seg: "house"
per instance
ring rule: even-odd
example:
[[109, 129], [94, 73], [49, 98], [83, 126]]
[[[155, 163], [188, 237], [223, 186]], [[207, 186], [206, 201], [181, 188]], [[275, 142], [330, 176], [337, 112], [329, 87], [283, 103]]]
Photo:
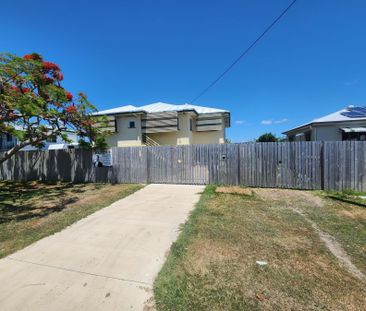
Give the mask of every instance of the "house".
[[4, 134], [0, 133], [0, 152], [8, 150], [12, 148], [16, 145], [16, 138], [12, 136], [12, 135], [8, 133]]
[[[44, 145], [40, 150], [51, 150], [70, 149], [74, 149], [79, 147], [78, 139], [77, 134], [71, 131], [63, 131], [63, 133], [67, 135], [71, 142], [68, 142], [64, 141], [62, 137], [58, 136], [57, 136], [50, 138], [43, 142], [45, 144]], [[37, 150], [39, 150], [40, 149], [39, 148], [32, 146], [26, 146], [26, 147], [22, 149], [22, 151]]]
[[96, 115], [108, 116], [108, 126], [103, 127], [110, 131], [111, 135], [107, 138], [107, 142], [111, 147], [116, 146], [120, 147], [150, 145], [178, 145], [201, 144], [216, 144], [225, 142], [225, 131], [230, 125], [230, 112], [226, 110], [192, 105], [188, 104], [176, 105], [159, 102], [139, 107], [130, 105], [98, 112]]
[[[78, 142], [77, 135], [72, 132], [66, 132], [69, 138], [73, 142], [65, 142], [62, 138], [58, 136], [56, 137], [50, 138], [44, 142], [44, 146], [42, 148], [38, 148], [30, 145], [23, 148], [20, 151], [40, 150], [38, 149], [45, 150], [68, 149], [78, 148]], [[0, 135], [0, 151], [6, 151], [14, 147], [17, 143], [17, 138], [8, 133]]]
[[351, 140], [366, 141], [366, 107], [361, 107], [349, 106], [346, 108], [314, 120], [310, 122], [282, 133], [287, 136], [289, 141], [344, 141]]

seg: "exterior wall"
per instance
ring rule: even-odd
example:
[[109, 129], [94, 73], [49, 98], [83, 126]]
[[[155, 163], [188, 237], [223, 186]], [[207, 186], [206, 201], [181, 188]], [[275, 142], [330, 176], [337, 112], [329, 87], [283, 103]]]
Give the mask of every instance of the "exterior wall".
[[313, 132], [313, 140], [316, 141], [341, 141], [342, 139], [342, 131], [340, 130], [340, 126], [315, 126]]
[[342, 122], [326, 124], [315, 124], [308, 128], [297, 131], [292, 132], [287, 134], [288, 137], [292, 135], [303, 133], [308, 131], [310, 127], [312, 132], [311, 139], [313, 141], [342, 141], [342, 133], [341, 128], [346, 127], [366, 127], [366, 121], [361, 121], [357, 122], [353, 121], [354, 122]]
[[[107, 142], [110, 147], [118, 147], [137, 146], [141, 146], [142, 144], [141, 120], [140, 116], [135, 116], [132, 115], [128, 116], [124, 116], [116, 117], [117, 127], [117, 133], [113, 134], [107, 138]], [[135, 128], [129, 128], [129, 122], [134, 120], [135, 124]]]
[[[175, 132], [160, 133], [148, 134], [151, 138], [161, 145], [178, 145], [201, 144], [210, 144], [225, 143], [225, 127], [222, 125], [220, 130], [212, 131], [205, 131], [199, 132], [195, 131], [195, 117], [189, 114], [179, 114], [179, 131]], [[190, 124], [192, 118], [192, 132], [190, 129]]]
[[225, 129], [224, 126], [221, 130], [217, 131], [196, 132], [193, 133], [193, 144], [210, 144], [225, 143]]
[[170, 132], [152, 133], [147, 135], [161, 145], [187, 145], [192, 144], [192, 137], [193, 135], [190, 129], [190, 119], [193, 117], [189, 114], [178, 114], [179, 124], [179, 131]]
[[[155, 141], [160, 145], [178, 145], [201, 144], [206, 144], [225, 143], [225, 127], [222, 125], [220, 130], [214, 131], [205, 131], [199, 132], [195, 131], [195, 115], [191, 113], [178, 113], [179, 127], [179, 131], [151, 133], [147, 134], [151, 139]], [[130, 115], [128, 116], [120, 116], [116, 117], [117, 127], [117, 133], [113, 134], [107, 138], [107, 142], [110, 147], [118, 147], [139, 146], [143, 145], [142, 141], [141, 118], [140, 116]], [[129, 125], [130, 120], [135, 122], [135, 128], [131, 129]], [[192, 131], [190, 125], [191, 121], [192, 119]]]

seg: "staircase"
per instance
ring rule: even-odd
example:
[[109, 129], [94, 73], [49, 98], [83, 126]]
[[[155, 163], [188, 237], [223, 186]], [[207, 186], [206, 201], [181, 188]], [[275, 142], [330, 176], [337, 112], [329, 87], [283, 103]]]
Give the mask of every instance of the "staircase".
[[160, 146], [160, 144], [155, 140], [150, 137], [145, 133], [143, 134], [142, 135], [142, 141], [145, 146]]

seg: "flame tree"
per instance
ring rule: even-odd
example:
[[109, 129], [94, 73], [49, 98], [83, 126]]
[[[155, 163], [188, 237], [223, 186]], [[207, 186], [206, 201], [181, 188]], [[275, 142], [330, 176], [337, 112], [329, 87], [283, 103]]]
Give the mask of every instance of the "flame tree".
[[79, 144], [84, 147], [94, 147], [103, 149], [106, 147], [104, 135], [94, 123], [104, 121], [98, 120], [92, 115], [97, 110], [88, 100], [85, 94], [80, 93], [75, 97], [62, 87], [61, 83], [64, 77], [58, 65], [44, 60], [41, 55], [34, 53], [20, 57], [7, 53], [1, 53], [0, 58], [0, 135], [9, 134], [17, 138], [17, 143], [13, 148], [0, 155], [0, 164], [4, 162], [26, 146], [43, 147], [44, 141], [50, 138], [61, 137], [67, 142], [71, 142], [65, 131], [73, 131], [79, 138]]

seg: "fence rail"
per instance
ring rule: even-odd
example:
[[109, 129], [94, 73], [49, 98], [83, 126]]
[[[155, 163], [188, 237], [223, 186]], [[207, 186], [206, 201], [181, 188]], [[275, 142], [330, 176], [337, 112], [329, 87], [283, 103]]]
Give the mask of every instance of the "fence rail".
[[285, 143], [252, 143], [180, 146], [163, 146], [112, 148], [113, 167], [94, 168], [92, 164], [92, 154], [90, 150], [75, 149], [69, 150], [35, 151], [20, 152], [14, 157], [0, 165], [0, 179], [22, 181], [33, 180], [83, 182], [142, 183], [210, 184], [222, 184], [285, 188], [308, 189], [326, 189], [333, 190], [352, 189], [366, 192], [366, 142], [287, 142]]

